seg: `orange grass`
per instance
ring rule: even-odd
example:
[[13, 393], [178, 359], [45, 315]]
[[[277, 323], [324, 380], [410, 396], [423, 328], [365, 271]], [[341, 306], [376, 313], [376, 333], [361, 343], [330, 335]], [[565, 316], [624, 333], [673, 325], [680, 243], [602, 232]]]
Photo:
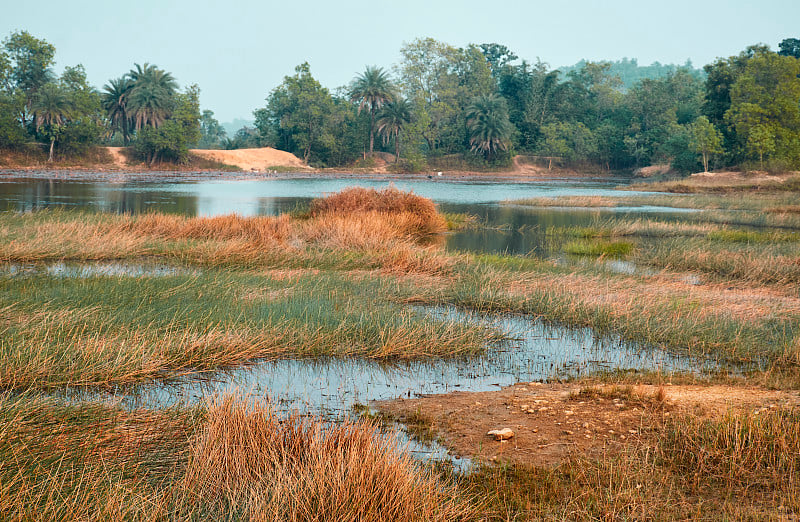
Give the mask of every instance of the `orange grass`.
[[194, 441], [183, 486], [189, 497], [209, 505], [213, 511], [225, 512], [229, 506], [241, 506], [245, 518], [260, 520], [355, 520], [363, 521], [460, 520], [477, 518], [477, 510], [458, 493], [454, 486], [442, 483], [429, 472], [422, 471], [407, 452], [399, 451], [397, 442], [393, 437], [381, 434], [375, 425], [360, 421], [327, 426], [317, 420], [293, 416], [286, 419], [277, 416], [267, 407], [260, 405], [248, 406], [228, 398], [211, 406], [205, 428]]
[[97, 404], [70, 405], [32, 397], [13, 399], [3, 395], [0, 399], [0, 513], [2, 520], [133, 520], [376, 521], [478, 520], [481, 506], [457, 490], [455, 486], [420, 468], [393, 437], [382, 434], [375, 425], [360, 421], [334, 425], [298, 416], [278, 417], [269, 407], [228, 397], [210, 405], [207, 411], [183, 410], [152, 412], [138, 410], [131, 412]]

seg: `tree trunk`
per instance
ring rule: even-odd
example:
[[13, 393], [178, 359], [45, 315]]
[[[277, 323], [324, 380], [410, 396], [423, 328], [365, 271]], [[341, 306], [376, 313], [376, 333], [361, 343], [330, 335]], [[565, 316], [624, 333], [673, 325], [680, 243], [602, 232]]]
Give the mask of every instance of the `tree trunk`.
[[395, 138], [395, 153], [396, 157], [395, 159], [395, 163], [398, 163], [399, 161], [400, 147], [399, 132], [397, 132]]
[[51, 138], [51, 139], [49, 151], [49, 155], [48, 162], [53, 162], [53, 156], [55, 137]]
[[703, 154], [703, 156], [704, 172], [708, 172], [708, 155], [705, 151]]
[[372, 106], [370, 110], [370, 136], [369, 153], [371, 157], [373, 155], [374, 141], [374, 106]]

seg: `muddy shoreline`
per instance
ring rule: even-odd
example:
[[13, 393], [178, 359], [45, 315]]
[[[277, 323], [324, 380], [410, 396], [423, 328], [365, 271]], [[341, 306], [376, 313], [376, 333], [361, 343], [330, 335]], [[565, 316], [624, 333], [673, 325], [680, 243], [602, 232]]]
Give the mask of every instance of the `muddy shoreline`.
[[381, 181], [434, 181], [452, 182], [456, 181], [509, 183], [513, 182], [526, 183], [548, 181], [552, 182], [580, 180], [590, 182], [597, 181], [627, 183], [631, 178], [618, 175], [603, 175], [595, 173], [578, 174], [567, 172], [554, 172], [550, 175], [510, 172], [444, 172], [439, 177], [437, 173], [409, 174], [402, 174], [374, 172], [347, 172], [323, 171], [285, 172], [248, 172], [199, 170], [195, 171], [160, 171], [89, 169], [38, 169], [22, 168], [6, 169], [0, 168], [0, 181], [35, 180], [130, 183], [135, 182], [193, 182], [231, 180], [232, 181], [278, 179], [343, 179]]

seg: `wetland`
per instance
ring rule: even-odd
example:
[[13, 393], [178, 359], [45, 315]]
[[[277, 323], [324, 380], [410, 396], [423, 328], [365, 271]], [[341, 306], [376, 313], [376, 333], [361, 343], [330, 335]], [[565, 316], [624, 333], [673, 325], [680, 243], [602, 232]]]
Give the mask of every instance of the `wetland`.
[[[800, 226], [790, 193], [760, 193], [747, 198], [620, 191], [617, 182], [563, 180], [521, 183], [432, 180], [273, 179], [124, 182], [8, 178], [0, 182], [0, 362], [3, 506], [23, 505], [53, 516], [111, 514], [126, 499], [121, 519], [247, 515], [255, 506], [242, 500], [278, 483], [288, 492], [299, 488], [279, 452], [297, 448], [294, 461], [320, 487], [341, 484], [342, 459], [370, 460], [372, 477], [395, 476], [404, 495], [397, 504], [449, 519], [547, 518], [571, 506], [588, 519], [610, 513], [627, 516], [653, 508], [667, 518], [700, 509], [748, 516], [797, 509], [794, 478], [798, 472], [796, 395], [800, 357]], [[758, 485], [753, 503], [737, 505], [734, 493], [744, 487], [716, 459], [707, 461], [713, 475], [692, 483], [681, 470], [697, 464], [690, 444], [703, 444], [751, 474]], [[571, 411], [607, 418], [625, 408], [613, 437], [586, 429], [587, 451], [549, 451], [552, 445], [577, 448]], [[707, 390], [714, 384], [718, 406], [747, 388], [757, 397], [736, 411], [720, 407], [702, 414], [703, 401], [681, 402], [687, 386]], [[520, 410], [519, 401], [569, 401], [552, 420], [546, 410], [511, 419], [504, 412]], [[510, 445], [485, 438], [485, 426], [542, 432], [533, 439], [519, 432]], [[716, 432], [751, 437], [744, 450]], [[626, 486], [631, 479], [652, 485], [650, 492]], [[566, 505], [539, 498], [558, 490]], [[729, 495], [712, 493], [720, 482], [731, 487]], [[351, 483], [340, 495], [366, 494]], [[283, 510], [273, 488], [269, 509]], [[533, 481], [545, 484], [536, 493], [521, 486]], [[550, 455], [543, 460], [519, 458], [522, 453]], [[453, 422], [460, 415], [476, 419], [471, 425]], [[453, 466], [453, 455], [472, 464]], [[609, 497], [611, 487], [625, 495]]]

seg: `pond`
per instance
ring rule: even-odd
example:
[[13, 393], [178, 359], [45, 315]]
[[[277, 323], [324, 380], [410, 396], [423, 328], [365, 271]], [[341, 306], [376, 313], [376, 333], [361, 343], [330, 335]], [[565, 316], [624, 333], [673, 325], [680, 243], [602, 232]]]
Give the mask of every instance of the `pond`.
[[[545, 235], [547, 228], [557, 226], [588, 226], [599, 217], [613, 212], [637, 215], [656, 212], [665, 219], [685, 219], [685, 210], [654, 207], [586, 209], [541, 208], [498, 204], [507, 200], [541, 197], [576, 196], [619, 196], [615, 182], [584, 180], [527, 182], [519, 183], [449, 180], [445, 179], [398, 181], [340, 178], [247, 179], [232, 181], [214, 179], [206, 181], [138, 182], [80, 181], [0, 178], [0, 211], [26, 211], [45, 208], [70, 208], [125, 213], [156, 211], [194, 216], [236, 213], [244, 215], [276, 215], [293, 209], [311, 199], [355, 185], [380, 189], [393, 185], [433, 199], [444, 212], [468, 213], [477, 216], [485, 227], [464, 230], [448, 235], [445, 246], [451, 250], [474, 252], [520, 254], [547, 258], [556, 252]], [[640, 195], [648, 193], [626, 191], [626, 195]]]

